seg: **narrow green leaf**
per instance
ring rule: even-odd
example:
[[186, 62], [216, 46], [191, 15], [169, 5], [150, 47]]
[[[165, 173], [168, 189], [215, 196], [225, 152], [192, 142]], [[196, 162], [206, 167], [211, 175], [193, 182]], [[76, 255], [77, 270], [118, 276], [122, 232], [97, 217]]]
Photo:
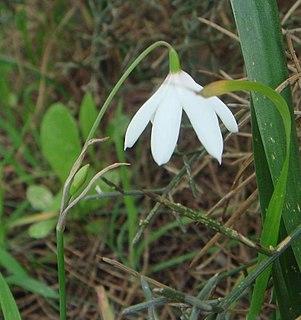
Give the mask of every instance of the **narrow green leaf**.
[[[291, 139], [291, 119], [287, 104], [283, 97], [268, 87], [257, 82], [241, 81], [218, 81], [205, 87], [201, 93], [205, 96], [209, 96], [234, 91], [238, 89], [242, 90], [246, 89], [255, 91], [264, 95], [270, 99], [274, 104], [282, 119], [285, 134], [284, 141], [285, 139], [286, 153], [285, 158], [279, 179], [275, 184], [276, 184], [269, 203], [265, 216], [265, 222], [263, 228], [261, 239], [261, 244], [265, 247], [276, 245], [278, 237], [278, 232], [271, 232], [271, 230], [279, 230], [282, 211], [283, 211], [289, 166]], [[249, 316], [250, 319], [255, 318], [258, 313], [263, 302], [264, 294], [270, 274], [271, 268], [270, 266], [256, 281], [253, 296], [256, 302], [251, 309]], [[265, 259], [265, 255], [259, 254], [259, 263]]]
[[[265, 246], [272, 245], [276, 245], [278, 237], [278, 232], [271, 232], [271, 230], [279, 230], [280, 227], [281, 215], [283, 209], [287, 178], [288, 168], [288, 162], [289, 158], [287, 158], [284, 164], [282, 173], [275, 188], [268, 207], [261, 237], [261, 244]], [[251, 319], [255, 319], [260, 312], [261, 307], [264, 301], [264, 293], [267, 287], [268, 282], [271, 272], [272, 266], [269, 266], [256, 280], [255, 285], [252, 297], [253, 305], [251, 305], [251, 309], [248, 318]], [[266, 257], [260, 253], [258, 263], [262, 262]], [[278, 277], [279, 277], [283, 274], [281, 272]]]
[[74, 162], [80, 153], [81, 147], [79, 136], [76, 124], [69, 110], [61, 103], [56, 103], [49, 108], [42, 121], [41, 130], [41, 145], [43, 154], [48, 161], [55, 172], [60, 178], [62, 182], [65, 181]]
[[0, 275], [0, 303], [3, 315], [5, 320], [21, 320], [21, 317], [17, 306], [13, 296], [4, 278], [3, 277], [1, 272]]
[[[140, 281], [141, 281], [141, 285], [146, 301], [150, 301], [154, 300], [155, 297], [154, 297], [151, 289], [148, 283], [146, 278], [143, 276], [141, 276]], [[153, 305], [150, 305], [148, 308], [148, 320], [155, 320], [156, 316], [156, 314], [155, 309]]]
[[54, 290], [45, 284], [32, 278], [28, 276], [21, 276], [16, 275], [8, 277], [5, 279], [8, 285], [15, 285], [46, 298], [58, 299], [58, 292]]
[[23, 276], [27, 276], [27, 272], [26, 271], [16, 259], [11, 255], [3, 248], [0, 247], [0, 265], [6, 269], [9, 273], [16, 275]]
[[[245, 1], [231, 0], [234, 15], [240, 39], [248, 77], [251, 80], [263, 83], [274, 88], [288, 78], [288, 72], [277, 5], [276, 0], [263, 1], [251, 0]], [[281, 119], [269, 101], [253, 92], [251, 112], [254, 148], [254, 158], [262, 215], [264, 219], [275, 186], [280, 176], [286, 151], [285, 146], [283, 125]], [[299, 315], [301, 311], [300, 297], [301, 291], [300, 275], [301, 261], [301, 245], [299, 239], [292, 244], [294, 255], [288, 249], [280, 258], [281, 268], [273, 269], [273, 281], [275, 285], [277, 298], [282, 317], [293, 319], [289, 314]], [[301, 197], [300, 168], [297, 139], [294, 121], [292, 121], [291, 142], [291, 152], [290, 156], [286, 192], [282, 214], [283, 222], [280, 226], [280, 233], [281, 239], [294, 230], [301, 222], [301, 218], [299, 201]], [[256, 286], [262, 287], [259, 291], [255, 289], [252, 300], [250, 319], [254, 319], [260, 310], [264, 292], [264, 279], [260, 285], [260, 279]], [[292, 120], [293, 120], [293, 109], [290, 90], [286, 89], [281, 93], [287, 102]], [[268, 226], [269, 221], [265, 221], [265, 230], [262, 239], [266, 237], [265, 232], [279, 234], [279, 229], [273, 229]], [[284, 297], [285, 291], [289, 295]], [[286, 289], [282, 288], [285, 283]]]

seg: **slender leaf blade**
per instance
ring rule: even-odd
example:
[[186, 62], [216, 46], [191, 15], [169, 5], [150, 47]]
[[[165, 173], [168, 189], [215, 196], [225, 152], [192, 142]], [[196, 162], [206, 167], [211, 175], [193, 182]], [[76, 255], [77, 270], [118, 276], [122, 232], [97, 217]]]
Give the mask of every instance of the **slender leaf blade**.
[[[245, 1], [231, 0], [233, 10], [240, 38], [244, 58], [249, 79], [260, 82], [275, 88], [288, 77], [288, 72], [285, 57], [281, 30], [276, 1], [261, 1], [251, 0]], [[284, 131], [281, 119], [268, 101], [254, 93], [252, 97], [252, 121], [254, 148], [254, 156], [262, 214], [264, 218], [275, 186], [279, 178], [285, 155]], [[296, 315], [301, 312], [300, 304], [298, 302], [301, 288], [300, 281], [301, 253], [300, 241], [296, 241], [293, 245], [294, 257], [288, 250], [281, 258], [282, 269], [278, 268], [273, 271], [274, 283], [281, 279], [286, 281], [281, 281], [282, 285], [275, 284], [280, 309], [283, 315], [288, 316], [291, 307]], [[289, 232], [293, 231], [301, 221], [300, 207], [298, 203], [301, 196], [300, 173], [300, 168], [295, 126], [291, 133], [291, 150], [285, 202], [283, 213], [283, 226], [280, 233], [282, 238]], [[258, 293], [253, 295], [252, 310], [256, 310], [254, 314], [259, 312], [262, 299]], [[287, 88], [283, 94], [290, 108], [291, 117], [293, 121], [293, 111], [290, 92]], [[267, 228], [266, 232], [272, 232], [278, 235], [278, 231]], [[287, 292], [289, 296], [283, 298], [283, 292]], [[262, 285], [261, 293], [263, 297], [264, 291]], [[282, 286], [281, 293], [277, 290]], [[287, 288], [282, 288], [285, 282]], [[288, 270], [287, 265], [291, 266]]]
[[7, 271], [15, 275], [23, 276], [27, 276], [27, 272], [17, 260], [3, 248], [0, 247], [0, 265], [4, 267]]
[[17, 306], [14, 298], [4, 278], [0, 272], [0, 303], [3, 315], [5, 320], [13, 320], [11, 319], [17, 320], [21, 320], [21, 317]]
[[24, 277], [25, 276], [18, 276], [14, 275], [14, 276], [7, 277], [6, 280], [7, 284], [12, 285], [16, 285], [33, 293], [35, 293], [43, 297], [47, 298], [58, 299], [58, 292], [54, 290], [50, 287], [43, 283], [28, 276]]

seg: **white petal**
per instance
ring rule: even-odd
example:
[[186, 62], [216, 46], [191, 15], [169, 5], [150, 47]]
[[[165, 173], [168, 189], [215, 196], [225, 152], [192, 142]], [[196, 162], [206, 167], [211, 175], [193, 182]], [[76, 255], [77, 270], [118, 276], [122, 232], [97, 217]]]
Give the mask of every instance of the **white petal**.
[[235, 118], [232, 113], [228, 108], [221, 100], [216, 97], [212, 97], [212, 98], [207, 99], [208, 103], [209, 106], [213, 107], [215, 111], [228, 130], [231, 132], [238, 132], [238, 127]]
[[153, 157], [157, 164], [160, 165], [167, 163], [170, 159], [175, 148], [178, 139], [182, 114], [182, 109], [179, 98], [176, 91], [173, 87], [169, 87], [169, 89], [159, 107], [158, 108], [154, 118], [152, 131], [151, 142], [151, 148]]
[[[228, 108], [220, 99], [216, 97], [214, 97], [207, 99], [207, 101], [208, 105], [212, 106], [217, 114], [220, 118], [228, 130], [232, 132], [236, 132], [238, 131], [238, 127], [235, 119], [232, 113]], [[178, 83], [182, 84], [181, 85], [180, 91], [182, 89], [190, 90], [195, 92], [199, 92], [203, 87], [196, 83], [192, 77], [187, 73], [183, 71], [177, 74], [177, 83]]]
[[168, 76], [159, 88], [140, 108], [131, 121], [127, 129], [125, 137], [124, 149], [132, 147], [145, 129], [150, 120], [153, 118], [156, 111], [167, 90], [166, 84], [169, 80]]
[[203, 145], [209, 154], [216, 158], [221, 164], [221, 159], [223, 148], [223, 141], [217, 117], [214, 109], [209, 106], [204, 98], [195, 94], [185, 94], [185, 102], [182, 94], [182, 100], [184, 109], [187, 114], [190, 121], [200, 141]]
[[179, 86], [181, 90], [182, 89], [186, 89], [190, 91], [197, 92], [201, 91], [201, 90], [203, 87], [194, 81], [194, 79], [187, 73], [183, 71], [174, 74], [175, 79], [174, 81], [178, 88]]

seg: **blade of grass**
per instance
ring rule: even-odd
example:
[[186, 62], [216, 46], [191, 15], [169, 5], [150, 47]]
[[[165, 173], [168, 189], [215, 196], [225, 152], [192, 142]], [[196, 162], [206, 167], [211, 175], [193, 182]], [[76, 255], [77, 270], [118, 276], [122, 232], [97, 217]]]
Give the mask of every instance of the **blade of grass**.
[[23, 276], [27, 277], [27, 272], [17, 260], [3, 248], [0, 247], [0, 265], [6, 269], [6, 270], [14, 275]]
[[46, 298], [57, 299], [58, 299], [58, 295], [57, 291], [54, 290], [48, 286], [43, 283], [32, 278], [28, 276], [21, 276], [16, 275], [8, 277], [6, 279], [7, 284], [11, 285], [15, 285], [23, 288], [31, 292], [39, 295]]
[[[251, 0], [247, 1], [231, 0], [244, 58], [249, 79], [263, 83], [274, 88], [288, 78], [288, 74], [276, 1], [261, 1]], [[253, 92], [252, 97], [252, 124], [254, 147], [254, 157], [262, 215], [264, 219], [275, 186], [279, 178], [285, 155], [284, 131], [281, 119], [267, 100]], [[300, 271], [295, 271], [301, 268], [301, 252], [300, 239], [292, 245], [295, 257], [287, 251], [280, 260], [282, 269], [281, 275], [278, 268], [273, 271], [273, 276], [280, 309], [282, 314], [290, 319], [292, 314], [300, 314], [301, 308], [298, 297], [300, 293]], [[301, 221], [300, 208], [298, 204], [301, 195], [300, 176], [300, 168], [298, 156], [298, 146], [296, 138], [296, 131], [293, 124], [291, 136], [291, 150], [285, 202], [283, 209], [283, 227], [280, 233], [282, 237], [293, 230]], [[251, 320], [260, 312], [264, 291], [262, 285], [258, 279], [257, 288], [261, 287], [260, 294], [256, 289], [253, 295], [250, 318]], [[291, 117], [293, 120], [293, 111], [290, 92], [287, 88], [282, 94], [288, 104]], [[282, 284], [286, 283], [286, 288], [277, 286], [277, 281], [284, 278]], [[266, 232], [272, 232], [278, 234], [278, 230], [271, 230], [266, 223]], [[289, 296], [284, 299], [279, 290], [288, 292]], [[285, 270], [284, 263], [291, 265], [289, 269]]]
[[13, 320], [11, 319], [17, 320], [21, 320], [21, 317], [17, 306], [13, 296], [4, 278], [0, 272], [0, 303], [3, 315], [5, 320]]
[[[153, 295], [152, 291], [145, 277], [143, 276], [141, 276], [140, 281], [141, 281], [141, 285], [143, 290], [146, 301], [152, 301], [156, 298]], [[155, 309], [153, 305], [150, 305], [148, 308], [148, 318], [149, 320], [153, 320], [158, 319], [157, 315], [156, 314]]]

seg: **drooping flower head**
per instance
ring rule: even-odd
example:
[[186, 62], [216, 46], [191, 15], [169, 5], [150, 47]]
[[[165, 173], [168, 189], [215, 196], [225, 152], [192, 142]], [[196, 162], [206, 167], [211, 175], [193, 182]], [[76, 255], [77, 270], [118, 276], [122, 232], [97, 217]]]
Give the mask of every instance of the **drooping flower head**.
[[238, 127], [235, 118], [229, 109], [221, 100], [216, 97], [209, 98], [207, 99], [198, 94], [203, 87], [195, 82], [189, 74], [181, 70], [179, 60], [176, 52], [170, 48], [170, 72], [156, 92], [145, 102], [132, 119], [126, 131], [124, 148], [131, 148], [135, 143], [150, 121], [153, 125], [151, 133], [151, 149], [153, 157], [157, 164], [160, 165], [167, 163], [170, 159], [177, 143], [180, 129], [182, 114], [182, 109], [186, 113], [196, 133], [198, 138], [209, 154], [216, 158], [220, 164], [221, 162], [223, 147], [223, 140], [218, 120], [218, 116], [230, 132], [238, 132]]

